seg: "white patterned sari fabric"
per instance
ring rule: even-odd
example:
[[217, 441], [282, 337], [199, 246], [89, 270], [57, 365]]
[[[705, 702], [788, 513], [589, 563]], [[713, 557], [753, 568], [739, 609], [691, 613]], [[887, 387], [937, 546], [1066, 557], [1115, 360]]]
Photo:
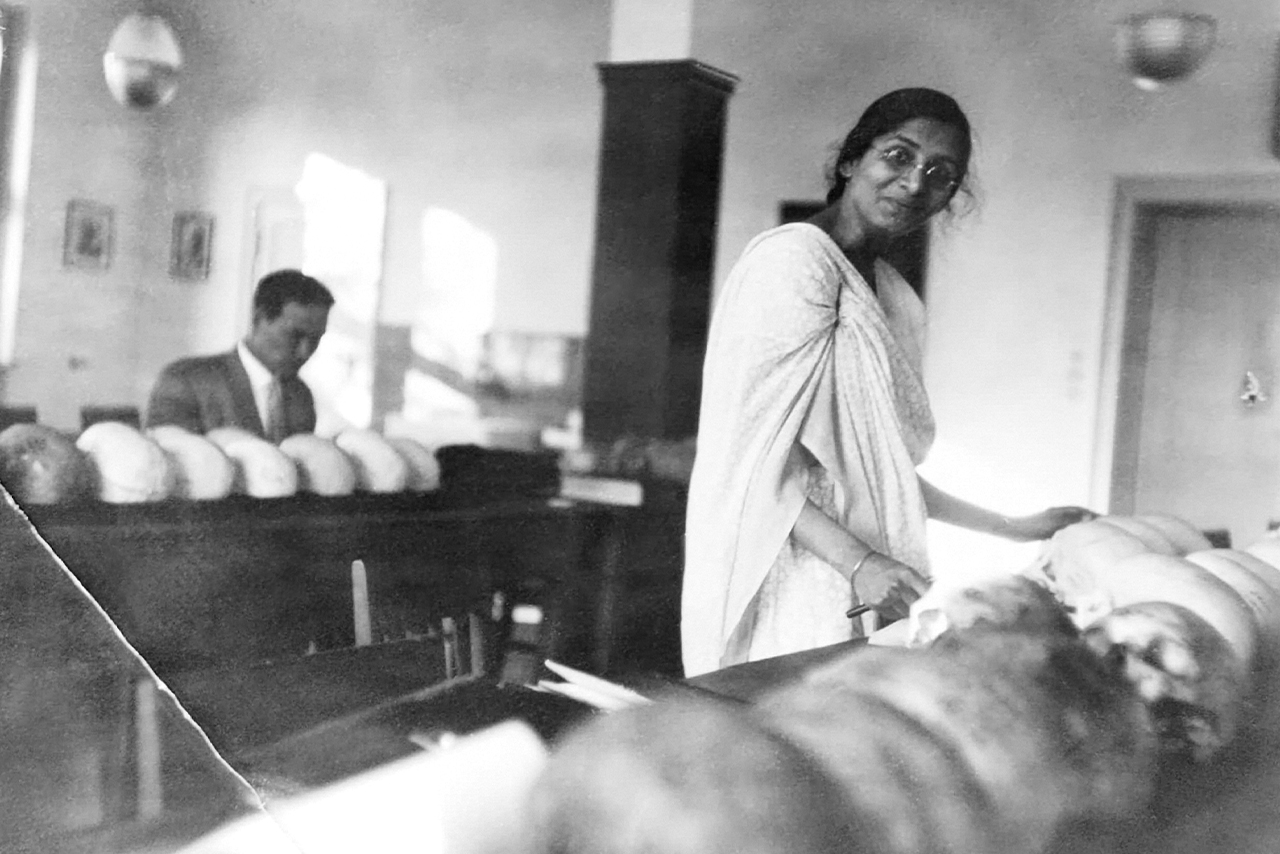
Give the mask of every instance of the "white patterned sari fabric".
[[769, 230], [750, 243], [728, 277], [713, 315], [705, 363], [697, 449], [689, 496], [682, 609], [682, 646], [687, 676], [737, 663], [820, 646], [854, 636], [858, 628], [844, 616], [852, 595], [842, 575], [791, 539], [791, 529], [808, 499], [867, 544], [927, 574], [926, 512], [915, 469], [932, 444], [934, 425], [921, 373], [925, 309], [908, 284], [886, 263], [877, 264], [877, 292], [873, 291], [827, 234], [813, 225], [798, 223]]

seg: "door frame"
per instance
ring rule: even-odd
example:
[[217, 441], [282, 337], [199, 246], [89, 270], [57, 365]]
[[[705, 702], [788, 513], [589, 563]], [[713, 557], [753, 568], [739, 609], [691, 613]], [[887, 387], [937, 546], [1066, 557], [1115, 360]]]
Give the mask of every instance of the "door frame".
[[1256, 210], [1280, 211], [1280, 173], [1220, 176], [1119, 176], [1115, 183], [1111, 243], [1104, 307], [1103, 330], [1091, 481], [1091, 506], [1122, 515], [1134, 512], [1134, 472], [1137, 464], [1143, 372], [1145, 365], [1155, 261], [1152, 226], [1157, 213], [1177, 209], [1243, 211]]

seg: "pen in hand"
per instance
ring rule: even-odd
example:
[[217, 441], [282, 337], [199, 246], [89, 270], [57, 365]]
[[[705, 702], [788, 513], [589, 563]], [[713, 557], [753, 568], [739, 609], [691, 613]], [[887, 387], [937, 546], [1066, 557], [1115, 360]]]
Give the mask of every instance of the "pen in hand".
[[846, 617], [852, 619], [857, 617], [871, 610], [871, 606], [867, 604], [861, 604], [849, 609], [846, 613]]

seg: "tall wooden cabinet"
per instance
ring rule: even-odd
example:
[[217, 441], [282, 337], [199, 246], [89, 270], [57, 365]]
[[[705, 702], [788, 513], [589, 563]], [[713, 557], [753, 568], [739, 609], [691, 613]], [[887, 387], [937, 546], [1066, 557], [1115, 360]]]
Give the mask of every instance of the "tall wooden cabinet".
[[677, 439], [696, 433], [702, 366], [709, 320], [727, 102], [737, 82], [734, 76], [693, 60], [600, 64], [599, 71], [605, 92], [590, 317], [585, 356], [584, 431], [590, 440], [609, 440], [626, 434]]

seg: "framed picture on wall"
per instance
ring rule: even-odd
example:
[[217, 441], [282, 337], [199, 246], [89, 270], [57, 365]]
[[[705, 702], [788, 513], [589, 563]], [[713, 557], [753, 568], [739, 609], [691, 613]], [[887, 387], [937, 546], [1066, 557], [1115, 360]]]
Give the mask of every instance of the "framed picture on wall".
[[187, 211], [175, 214], [173, 222], [170, 264], [170, 275], [174, 278], [186, 280], [205, 280], [209, 274], [214, 222], [212, 215], [200, 212]]
[[68, 202], [64, 234], [63, 263], [65, 267], [94, 271], [104, 271], [109, 268], [112, 257], [114, 238], [113, 210], [110, 206], [86, 200], [75, 199]]

